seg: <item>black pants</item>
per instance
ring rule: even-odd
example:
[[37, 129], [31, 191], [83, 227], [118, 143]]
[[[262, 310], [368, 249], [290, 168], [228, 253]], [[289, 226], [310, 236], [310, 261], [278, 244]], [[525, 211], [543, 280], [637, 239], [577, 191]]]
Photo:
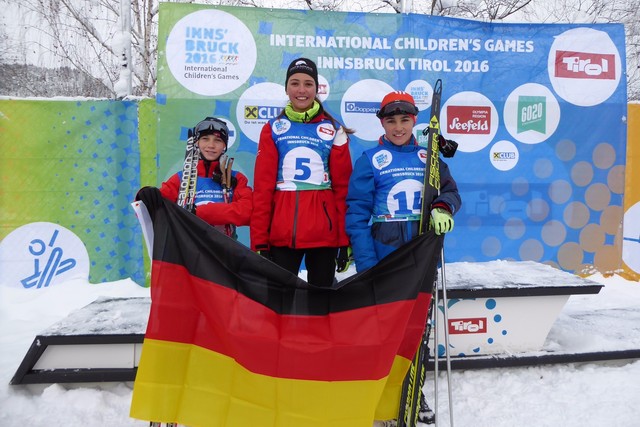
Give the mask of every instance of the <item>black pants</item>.
[[271, 247], [270, 251], [273, 262], [293, 273], [297, 275], [304, 256], [306, 266], [308, 273], [307, 278], [307, 282], [315, 286], [324, 287], [331, 287], [334, 283], [336, 264], [335, 262], [337, 254], [338, 248], [330, 247], [325, 247], [305, 249], [295, 249], [287, 247]]

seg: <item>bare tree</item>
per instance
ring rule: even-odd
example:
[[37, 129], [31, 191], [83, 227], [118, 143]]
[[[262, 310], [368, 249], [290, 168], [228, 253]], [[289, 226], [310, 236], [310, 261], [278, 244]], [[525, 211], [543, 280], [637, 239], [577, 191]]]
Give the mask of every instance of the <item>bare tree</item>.
[[533, 0], [486, 0], [481, 2], [464, 0], [456, 2], [455, 5], [445, 6], [441, 0], [434, 0], [432, 8], [434, 14], [446, 15], [490, 22], [495, 21], [501, 21], [522, 10], [530, 4]]
[[[72, 0], [23, 0], [22, 5], [26, 13], [39, 24], [35, 30], [48, 38], [51, 42], [38, 46], [54, 58], [53, 66], [69, 66], [87, 75], [99, 77], [107, 87], [113, 88], [119, 77], [121, 61], [121, 53], [118, 48], [120, 32], [119, 21], [119, 0], [76, 1]], [[135, 94], [149, 96], [155, 88], [155, 64], [157, 37], [157, 0], [132, 0], [132, 29], [131, 34], [133, 51], [132, 66]]]
[[[473, 19], [487, 22], [517, 20], [546, 23], [567, 22], [621, 22], [625, 24], [627, 44], [629, 99], [640, 100], [640, 70], [638, 64], [640, 49], [640, 22], [637, 18], [640, 0], [485, 0], [480, 2], [468, 0], [223, 0], [199, 0], [199, 3], [233, 6], [389, 13], [406, 12]], [[50, 67], [71, 67], [84, 75], [99, 78], [116, 95], [115, 86], [118, 81], [122, 64], [122, 52], [119, 48], [120, 27], [119, 22], [120, 16], [119, 0], [23, 0], [19, 3], [24, 16], [25, 28], [38, 34], [37, 48], [53, 56], [55, 63], [43, 65]], [[130, 61], [133, 74], [133, 94], [141, 96], [155, 95], [156, 77], [158, 15], [158, 0], [131, 0], [131, 35], [132, 57]], [[3, 38], [3, 31], [0, 27], [0, 51], [4, 62], [27, 63], [27, 46], [19, 40]], [[1, 5], [12, 0], [0, 0]], [[194, 0], [177, 0], [190, 3]]]

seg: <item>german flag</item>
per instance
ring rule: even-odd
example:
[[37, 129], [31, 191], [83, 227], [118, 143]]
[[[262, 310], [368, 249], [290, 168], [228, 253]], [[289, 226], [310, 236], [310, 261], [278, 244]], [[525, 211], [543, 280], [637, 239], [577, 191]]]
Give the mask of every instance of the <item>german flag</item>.
[[371, 427], [373, 419], [396, 418], [402, 381], [419, 343], [425, 325], [442, 239], [432, 233], [424, 234], [391, 254], [373, 268], [342, 281], [333, 288], [317, 288], [260, 256], [171, 202], [154, 199], [145, 201], [153, 221], [154, 236], [151, 285], [151, 310], [134, 388], [130, 415], [135, 418], [192, 426], [285, 427]]

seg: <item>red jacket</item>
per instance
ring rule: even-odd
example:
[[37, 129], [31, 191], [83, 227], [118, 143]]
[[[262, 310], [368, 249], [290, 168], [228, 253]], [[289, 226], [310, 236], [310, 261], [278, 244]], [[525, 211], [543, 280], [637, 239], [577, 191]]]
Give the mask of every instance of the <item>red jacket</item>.
[[[278, 162], [278, 151], [273, 139], [270, 120], [262, 129], [259, 142], [254, 173], [254, 207], [250, 226], [251, 248], [255, 250], [267, 249], [272, 246], [278, 246], [302, 249], [308, 248], [349, 246], [349, 241], [345, 229], [346, 197], [352, 166], [347, 135], [339, 132], [344, 142], [334, 142], [329, 154], [329, 173], [331, 181], [331, 188], [326, 190], [276, 191], [276, 185]], [[321, 112], [309, 123], [316, 123], [327, 119]]]
[[[196, 215], [211, 225], [221, 225], [232, 224], [238, 226], [245, 226], [249, 225], [252, 211], [252, 189], [248, 185], [248, 180], [244, 174], [234, 170], [233, 175], [237, 182], [233, 190], [233, 196], [230, 203], [212, 203], [198, 204], [198, 197], [196, 193]], [[180, 186], [181, 174], [176, 173], [163, 183], [160, 190], [163, 197], [177, 203]], [[206, 179], [211, 179], [215, 173], [220, 174], [219, 162], [211, 162], [208, 169], [206, 168], [205, 161], [201, 159], [198, 163], [197, 167], [198, 181]]]

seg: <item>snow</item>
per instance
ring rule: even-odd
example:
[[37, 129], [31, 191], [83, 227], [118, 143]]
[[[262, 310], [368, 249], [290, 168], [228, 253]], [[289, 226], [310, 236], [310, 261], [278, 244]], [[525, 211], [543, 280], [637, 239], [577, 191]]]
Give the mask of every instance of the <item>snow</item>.
[[[107, 426], [148, 426], [146, 422], [128, 418], [133, 383], [8, 385], [36, 335], [59, 324], [94, 323], [97, 331], [108, 321], [109, 313], [91, 313], [82, 318], [77, 310], [100, 298], [117, 297], [149, 297], [149, 291], [130, 280], [116, 282], [99, 284], [76, 281], [69, 282], [42, 289], [24, 289], [0, 287], [0, 422], [3, 427], [64, 425], [68, 427]], [[454, 416], [454, 425], [461, 427], [520, 427], [524, 426], [569, 427], [639, 427], [640, 360], [625, 360], [609, 362], [453, 371], [451, 376]], [[545, 348], [558, 349], [574, 346], [591, 351], [599, 349], [640, 349], [640, 283], [628, 281], [618, 276], [607, 277], [595, 275], [588, 279], [605, 285], [599, 294], [572, 295], [554, 325], [545, 343]], [[446, 372], [441, 371], [439, 378], [439, 426], [449, 426], [447, 381]], [[433, 379], [429, 378], [425, 391], [433, 404]], [[471, 262], [463, 266], [465, 274], [479, 274]], [[522, 277], [535, 277], [539, 272], [531, 265], [531, 270], [522, 272]], [[606, 340], [599, 334], [591, 334], [592, 329], [608, 333]], [[118, 318], [122, 313], [111, 313], [111, 317]], [[130, 319], [134, 324], [140, 320]]]

